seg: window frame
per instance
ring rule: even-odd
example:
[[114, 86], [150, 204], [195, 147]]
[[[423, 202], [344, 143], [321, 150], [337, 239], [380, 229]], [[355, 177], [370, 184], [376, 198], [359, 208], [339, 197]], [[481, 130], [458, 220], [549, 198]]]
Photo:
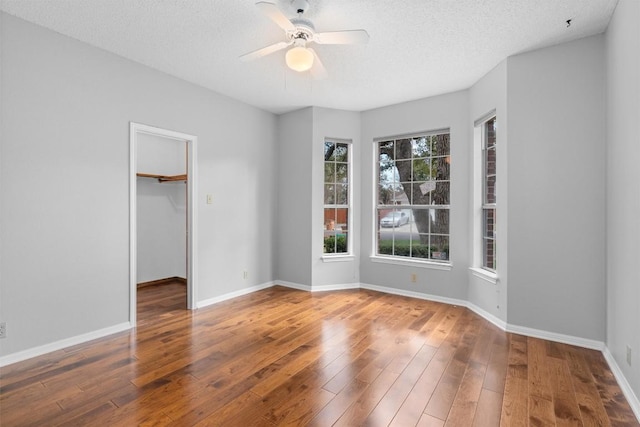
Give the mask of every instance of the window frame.
[[[474, 229], [477, 251], [477, 255], [474, 263], [479, 272], [484, 273], [491, 278], [497, 278], [497, 212], [498, 203], [497, 192], [498, 169], [497, 171], [498, 157], [497, 153], [498, 147], [498, 124], [496, 111], [494, 110], [474, 122], [474, 144], [479, 144], [479, 172], [475, 175], [480, 184], [475, 186], [475, 191], [480, 193], [476, 195], [477, 202], [476, 207], [478, 217]], [[487, 200], [489, 177], [494, 177], [492, 196], [492, 200]], [[488, 212], [493, 212], [492, 219], [492, 232], [487, 234], [487, 216]], [[492, 142], [489, 141], [488, 130], [489, 123], [493, 123], [494, 133]], [[489, 156], [493, 151], [493, 174], [489, 170]], [[492, 255], [488, 253], [488, 241], [492, 241]], [[492, 263], [488, 262], [491, 257]]]
[[[380, 189], [380, 144], [385, 142], [398, 141], [447, 134], [448, 138], [448, 150], [446, 154], [434, 156], [431, 152], [427, 157], [433, 159], [446, 156], [446, 162], [450, 166], [452, 157], [451, 148], [451, 128], [441, 128], [432, 130], [392, 136], [373, 138], [373, 178], [372, 235], [371, 261], [375, 262], [443, 270], [451, 270], [452, 264], [450, 248], [452, 232], [451, 216], [452, 172], [451, 167], [448, 166], [448, 179], [444, 180], [448, 185], [448, 204], [407, 204], [403, 205], [387, 204], [379, 205]], [[436, 235], [446, 236], [448, 249], [447, 259], [441, 260], [431, 257], [432, 253], [430, 247], [428, 258], [379, 253], [379, 233], [381, 229], [380, 220], [381, 222], [380, 211], [388, 209], [412, 210], [412, 216], [414, 208], [418, 210], [446, 210], [448, 214], [448, 234], [432, 232], [430, 227], [428, 234], [430, 238]], [[422, 157], [415, 157], [413, 152], [411, 158], [398, 160], [409, 160], [413, 161]], [[428, 179], [432, 182], [444, 182], [436, 179]], [[412, 243], [409, 250], [411, 255], [413, 245]], [[413, 244], [413, 238], [409, 239]], [[421, 182], [418, 180], [410, 182]]]
[[[352, 139], [325, 137], [323, 141], [322, 183], [323, 205], [322, 211], [323, 217], [322, 256], [323, 261], [340, 261], [352, 258], [354, 253], [353, 248], [353, 143]], [[326, 182], [325, 168], [328, 162], [325, 158], [325, 148], [327, 143], [342, 144], [347, 146], [347, 162], [339, 162], [335, 161], [329, 162], [335, 165], [340, 164], [347, 164], [347, 170], [346, 174], [347, 182], [347, 204], [335, 203], [326, 204], [326, 185], [334, 184], [335, 185], [340, 184], [337, 180], [337, 176], [334, 176], [334, 181], [330, 183]], [[346, 222], [346, 252], [325, 252], [325, 239], [329, 237], [327, 227], [326, 213], [327, 209], [334, 209], [336, 212], [334, 215], [334, 221], [337, 215], [337, 210], [346, 210], [347, 221]], [[337, 249], [338, 242], [336, 240], [334, 248]]]

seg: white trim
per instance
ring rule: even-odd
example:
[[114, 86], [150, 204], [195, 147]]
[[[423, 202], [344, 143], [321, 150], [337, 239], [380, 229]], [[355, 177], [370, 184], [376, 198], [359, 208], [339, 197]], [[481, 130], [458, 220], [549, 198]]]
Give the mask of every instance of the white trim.
[[0, 368], [5, 366], [49, 353], [97, 339], [123, 331], [130, 330], [133, 326], [129, 321], [116, 325], [87, 333], [64, 339], [40, 346], [21, 351], [4, 356], [0, 358]]
[[415, 260], [407, 258], [395, 257], [386, 257], [378, 255], [371, 255], [370, 258], [371, 262], [399, 265], [430, 269], [450, 271], [453, 267], [452, 263], [439, 263], [430, 261], [420, 260]]
[[326, 285], [317, 285], [311, 287], [311, 292], [323, 292], [330, 291], [347, 290], [360, 289], [360, 283], [350, 283], [348, 284]]
[[507, 324], [506, 331], [511, 333], [558, 342], [601, 351], [605, 348], [604, 342], [578, 337], [567, 335], [531, 328], [515, 325]]
[[498, 283], [499, 279], [496, 273], [491, 272], [483, 268], [471, 267], [469, 269], [472, 275], [478, 278], [488, 282], [494, 285]]
[[499, 328], [504, 331], [506, 331], [508, 326], [506, 322], [499, 318], [488, 312], [476, 305], [470, 302], [467, 302], [467, 308], [469, 309], [486, 320], [492, 323]]
[[360, 283], [360, 288], [367, 289], [390, 294], [403, 296], [443, 303], [451, 305], [467, 307], [467, 301], [452, 298], [439, 296], [413, 291], [375, 285]]
[[187, 271], [187, 309], [197, 309], [198, 269], [198, 233], [197, 229], [198, 221], [196, 197], [197, 197], [197, 136], [187, 134], [138, 123], [130, 122], [130, 156], [129, 220], [129, 257], [130, 263], [129, 270], [130, 302], [129, 313], [129, 321], [132, 326], [136, 326], [137, 276], [137, 176], [137, 134], [145, 134], [187, 142], [188, 157], [187, 174], [187, 215], [188, 229], [187, 256], [188, 260]]
[[324, 262], [348, 262], [356, 260], [354, 255], [324, 255], [320, 259]]
[[493, 109], [487, 113], [486, 113], [474, 121], [474, 127], [479, 127], [484, 124], [484, 123], [497, 116], [495, 107], [494, 109]]
[[274, 281], [276, 285], [279, 285], [290, 288], [303, 291], [311, 292], [311, 286], [309, 285], [305, 285], [292, 282], [285, 281], [279, 280], [275, 280], [277, 281]]
[[269, 288], [274, 286], [274, 282], [271, 281], [258, 285], [236, 291], [224, 294], [220, 296], [211, 298], [197, 302], [197, 308], [202, 308], [221, 302], [231, 299], [249, 294], [258, 291]]
[[632, 409], [637, 420], [640, 422], [640, 401], [628, 382], [625, 376], [609, 349], [605, 346], [602, 352], [606, 361], [613, 373], [625, 397]]
[[410, 139], [418, 137], [437, 135], [446, 133], [450, 134], [452, 129], [448, 127], [446, 128], [437, 129], [426, 131], [413, 132], [409, 133], [389, 136], [377, 137], [373, 138], [373, 143], [385, 142], [391, 140], [406, 139]]

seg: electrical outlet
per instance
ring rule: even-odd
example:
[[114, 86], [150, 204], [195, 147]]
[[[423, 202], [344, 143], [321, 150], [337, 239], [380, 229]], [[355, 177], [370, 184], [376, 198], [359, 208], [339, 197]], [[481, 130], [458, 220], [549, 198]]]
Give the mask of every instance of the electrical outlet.
[[416, 273], [412, 273], [410, 277], [410, 279], [412, 283], [416, 283], [417, 279], [417, 275]]
[[628, 365], [631, 366], [632, 354], [632, 349], [628, 344], [626, 347], [626, 360]]
[[248, 271], [244, 270], [246, 271], [243, 271], [243, 279], [246, 279], [244, 280], [248, 279]]
[[6, 322], [0, 322], [0, 338], [6, 338]]

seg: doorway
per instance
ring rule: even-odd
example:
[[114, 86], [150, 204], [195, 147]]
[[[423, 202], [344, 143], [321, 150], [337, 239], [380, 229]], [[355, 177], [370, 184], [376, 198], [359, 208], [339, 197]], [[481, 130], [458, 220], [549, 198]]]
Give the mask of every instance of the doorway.
[[[186, 199], [182, 208], [186, 210], [186, 234], [185, 238], [186, 254], [186, 265], [183, 270], [186, 274], [186, 281], [187, 309], [196, 309], [197, 269], [197, 212], [195, 204], [196, 184], [196, 174], [197, 136], [182, 133], [137, 123], [131, 122], [130, 127], [130, 279], [130, 322], [133, 328], [137, 323], [137, 293], [139, 278], [139, 270], [138, 247], [139, 243], [138, 210], [138, 176], [158, 181], [158, 183], [186, 183]], [[143, 173], [138, 169], [141, 159], [140, 154], [146, 150], [150, 141], [160, 141], [170, 142], [179, 150], [184, 150], [181, 159], [178, 154], [177, 158], [183, 162], [183, 168], [177, 173], [169, 168], [167, 173]], [[173, 186], [174, 190], [168, 190], [174, 194], [173, 201], [180, 204], [178, 188]]]

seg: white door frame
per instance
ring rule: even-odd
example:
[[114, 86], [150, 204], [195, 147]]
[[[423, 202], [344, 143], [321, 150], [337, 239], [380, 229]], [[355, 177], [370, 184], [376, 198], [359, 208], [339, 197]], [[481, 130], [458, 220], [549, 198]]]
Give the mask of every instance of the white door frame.
[[137, 160], [138, 134], [144, 134], [172, 139], [187, 143], [188, 162], [187, 167], [187, 258], [187, 308], [191, 310], [197, 308], [197, 264], [198, 258], [197, 247], [197, 207], [195, 201], [197, 193], [197, 137], [192, 135], [132, 122], [130, 122], [130, 211], [129, 215], [130, 229], [130, 312], [129, 319], [131, 326], [135, 328], [137, 312], [136, 308], [137, 300], [137, 174]]

